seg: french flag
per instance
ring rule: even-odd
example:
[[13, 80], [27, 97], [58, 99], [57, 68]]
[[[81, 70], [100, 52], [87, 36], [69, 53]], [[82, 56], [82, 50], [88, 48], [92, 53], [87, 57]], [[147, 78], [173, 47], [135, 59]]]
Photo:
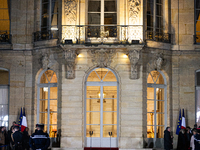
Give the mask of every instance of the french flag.
[[184, 108], [183, 111], [182, 120], [181, 129], [186, 129], [186, 126], [184, 113]]
[[22, 119], [21, 128], [22, 133], [23, 132], [27, 126], [27, 122], [25, 114], [25, 107], [24, 110], [22, 111], [24, 111]]

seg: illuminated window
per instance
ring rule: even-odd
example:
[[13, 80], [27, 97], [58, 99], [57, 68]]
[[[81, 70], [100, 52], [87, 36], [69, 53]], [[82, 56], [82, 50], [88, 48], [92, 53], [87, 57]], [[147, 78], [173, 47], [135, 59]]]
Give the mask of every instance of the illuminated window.
[[157, 41], [161, 41], [163, 37], [163, 1], [165, 0], [147, 0], [147, 34], [146, 32], [147, 36], [147, 39], [153, 39]]
[[50, 134], [48, 135], [52, 138], [57, 137], [57, 77], [54, 71], [50, 70], [47, 70], [41, 75], [40, 82], [38, 85], [38, 107], [37, 112], [38, 116], [37, 119], [37, 123], [42, 123], [45, 125], [44, 130], [46, 132]]
[[56, 30], [58, 30], [58, 0], [42, 0], [41, 22], [41, 31]]
[[[85, 128], [86, 147], [92, 146], [95, 147], [109, 147], [110, 145], [110, 141], [114, 144], [111, 146], [117, 147], [118, 129], [118, 85], [117, 80], [115, 75], [110, 69], [104, 68], [95, 68], [89, 75], [87, 79], [86, 86], [85, 112], [85, 117], [86, 121]], [[95, 137], [96, 141], [90, 145], [91, 137]], [[112, 132], [112, 135], [110, 136], [108, 132]], [[90, 133], [92, 130], [93, 134], [91, 136]], [[112, 137], [109, 141], [107, 138]]]
[[8, 71], [4, 69], [0, 69], [0, 78], [1, 76], [0, 81], [0, 126], [4, 126], [8, 128], [8, 113], [9, 115], [8, 110], [8, 95], [9, 91], [8, 93], [9, 87], [9, 73]]
[[[91, 27], [88, 27], [88, 32], [89, 32], [88, 36], [91, 37], [100, 37], [100, 33], [102, 34], [103, 32], [104, 36], [111, 37], [116, 37], [117, 35], [117, 26], [116, 28], [117, 22], [117, 1], [115, 0], [88, 0], [88, 25], [95, 25]], [[100, 29], [100, 25], [108, 25], [101, 28]]]
[[164, 136], [164, 130], [166, 126], [166, 84], [164, 79], [164, 75], [157, 71], [151, 71], [148, 76], [147, 81], [147, 138], [163, 138]]
[[200, 43], [200, 1], [199, 0], [195, 0], [195, 30], [196, 34], [195, 32], [196, 36], [196, 40], [195, 38], [196, 43]]
[[10, 0], [0, 0], [0, 43], [3, 42], [1, 43], [6, 42], [10, 42], [9, 39], [11, 38], [9, 37], [10, 31]]
[[197, 71], [196, 72], [196, 122], [198, 125], [199, 127], [200, 123], [200, 70], [199, 70]]

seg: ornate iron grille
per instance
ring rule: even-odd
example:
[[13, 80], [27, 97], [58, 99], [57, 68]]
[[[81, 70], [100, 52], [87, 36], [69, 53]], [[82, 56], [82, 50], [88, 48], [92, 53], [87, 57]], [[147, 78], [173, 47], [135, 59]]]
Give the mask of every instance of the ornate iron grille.
[[10, 33], [9, 35], [9, 31], [0, 31], [0, 43], [11, 43], [11, 37], [12, 37]]
[[40, 31], [34, 32], [34, 42], [39, 41], [47, 40], [54, 39], [58, 39], [58, 30], [49, 30], [47, 31]]

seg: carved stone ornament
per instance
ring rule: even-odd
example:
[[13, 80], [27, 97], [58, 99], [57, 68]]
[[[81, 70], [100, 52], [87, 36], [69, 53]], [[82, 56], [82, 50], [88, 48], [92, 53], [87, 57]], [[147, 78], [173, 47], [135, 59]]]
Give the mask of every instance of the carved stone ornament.
[[140, 53], [139, 50], [129, 50], [128, 56], [130, 61], [131, 69], [130, 79], [138, 79], [138, 62], [140, 57]]
[[111, 49], [105, 49], [101, 48], [103, 49], [99, 49], [91, 50], [89, 51], [91, 56], [92, 56], [92, 61], [96, 67], [104, 68], [109, 66], [110, 65], [115, 54], [115, 50]]
[[77, 0], [64, 0], [64, 7], [65, 15], [66, 15], [68, 20], [71, 22], [72, 21], [76, 21], [77, 9]]
[[65, 66], [66, 78], [69, 79], [74, 79], [75, 77], [75, 60], [77, 56], [76, 51], [74, 50], [65, 50], [64, 52]]
[[56, 54], [50, 54], [50, 53], [48, 50], [47, 52], [43, 52], [42, 55], [41, 59], [40, 57], [41, 61], [41, 67], [45, 70], [46, 70], [52, 66], [56, 63], [56, 59], [55, 61], [54, 56]]
[[155, 70], [161, 70], [162, 66], [164, 61], [163, 54], [157, 54], [157, 55], [154, 61]]
[[141, 3], [141, 0], [128, 0], [129, 6], [129, 18], [134, 24], [136, 20], [140, 11], [141, 5], [140, 7]]

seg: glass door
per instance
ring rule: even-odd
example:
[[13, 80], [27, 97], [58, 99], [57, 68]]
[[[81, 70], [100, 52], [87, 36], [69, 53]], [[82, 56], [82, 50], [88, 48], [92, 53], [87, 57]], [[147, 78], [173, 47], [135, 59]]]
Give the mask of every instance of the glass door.
[[[86, 125], [85, 132], [85, 143], [86, 147], [117, 147], [118, 127], [118, 111], [117, 82], [113, 81], [109, 82], [110, 80], [108, 79], [110, 75], [114, 75], [112, 72], [107, 69], [104, 69], [101, 73], [97, 70], [92, 72], [90, 77], [93, 76], [93, 79], [89, 82], [86, 83], [86, 91], [85, 116], [86, 114], [85, 121], [85, 127]], [[99, 80], [101, 82], [92, 82], [95, 80]]]

